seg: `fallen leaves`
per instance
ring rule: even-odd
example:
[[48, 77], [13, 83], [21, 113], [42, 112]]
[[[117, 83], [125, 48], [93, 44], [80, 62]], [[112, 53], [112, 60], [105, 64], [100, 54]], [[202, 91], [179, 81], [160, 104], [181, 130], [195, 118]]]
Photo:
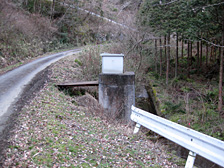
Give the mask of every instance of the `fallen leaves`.
[[[14, 136], [10, 138], [11, 147], [5, 152], [6, 158], [3, 167], [51, 167], [55, 168], [60, 167], [178, 167], [178, 166], [168, 161], [163, 153], [150, 141], [143, 135], [136, 136], [129, 132], [125, 126], [110, 125], [107, 121], [102, 120], [98, 117], [85, 114], [88, 113], [88, 108], [79, 107], [72, 103], [73, 98], [60, 91], [49, 82], [39, 93], [31, 103], [31, 104], [25, 107], [19, 116], [17, 125], [14, 131]], [[71, 64], [73, 57], [68, 58], [63, 60], [63, 66]], [[53, 66], [54, 72], [58, 72], [60, 68], [59, 63], [58, 63]], [[53, 72], [52, 80], [56, 78]], [[70, 67], [74, 68], [74, 66], [68, 66], [65, 71]], [[60, 69], [60, 73], [64, 73], [64, 71]], [[63, 77], [67, 78], [65, 73]]]

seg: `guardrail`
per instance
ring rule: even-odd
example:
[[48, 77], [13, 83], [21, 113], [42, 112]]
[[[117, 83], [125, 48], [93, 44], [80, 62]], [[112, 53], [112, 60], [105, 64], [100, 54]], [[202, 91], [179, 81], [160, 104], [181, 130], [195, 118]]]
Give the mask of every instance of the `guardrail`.
[[194, 164], [194, 162], [196, 155], [197, 154], [221, 166], [224, 166], [224, 142], [222, 141], [201, 133], [173, 122], [147, 112], [133, 106], [132, 105], [131, 121], [132, 119], [135, 123], [136, 121], [136, 126], [134, 130], [134, 134], [138, 132], [141, 125], [174, 142], [180, 145], [189, 150], [190, 150], [185, 167], [186, 168], [192, 168]]

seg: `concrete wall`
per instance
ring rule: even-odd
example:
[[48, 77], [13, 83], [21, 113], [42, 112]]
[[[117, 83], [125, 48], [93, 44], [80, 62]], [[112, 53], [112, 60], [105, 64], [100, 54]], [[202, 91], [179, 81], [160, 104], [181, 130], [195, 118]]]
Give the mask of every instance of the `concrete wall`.
[[130, 118], [131, 112], [131, 106], [136, 104], [135, 103], [135, 77], [134, 72], [127, 72], [123, 74], [102, 74], [102, 72], [99, 76], [99, 102], [102, 107], [103, 107], [104, 111], [104, 113], [109, 119], [121, 121], [123, 123], [127, 123], [131, 122]]

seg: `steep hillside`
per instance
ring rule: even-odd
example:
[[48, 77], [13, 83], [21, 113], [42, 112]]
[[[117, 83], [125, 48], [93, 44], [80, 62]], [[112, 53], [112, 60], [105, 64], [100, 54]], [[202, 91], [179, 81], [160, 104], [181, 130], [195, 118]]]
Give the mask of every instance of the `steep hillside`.
[[[0, 0], [0, 69], [19, 62], [35, 57], [44, 53], [58, 49], [64, 49], [69, 47], [80, 46], [93, 43], [101, 43], [113, 39], [115, 39], [122, 34], [120, 27], [106, 21], [81, 10], [79, 9], [84, 9], [128, 26], [134, 27], [134, 17], [136, 10], [136, 5], [137, 1], [116, 1], [104, 0], [103, 2], [99, 1], [79, 1], [75, 2], [69, 1], [61, 1], [33, 0], [27, 1], [23, 0], [19, 1], [9, 0], [10, 1]], [[71, 5], [73, 6], [67, 6], [64, 4]]]
[[50, 48], [50, 44], [53, 40], [53, 33], [57, 31], [57, 27], [53, 26], [49, 19], [41, 16], [37, 14], [31, 14], [18, 7], [13, 3], [8, 1], [8, 2], [2, 0], [0, 3], [0, 61], [0, 68], [19, 62], [25, 59], [30, 58], [51, 50]]

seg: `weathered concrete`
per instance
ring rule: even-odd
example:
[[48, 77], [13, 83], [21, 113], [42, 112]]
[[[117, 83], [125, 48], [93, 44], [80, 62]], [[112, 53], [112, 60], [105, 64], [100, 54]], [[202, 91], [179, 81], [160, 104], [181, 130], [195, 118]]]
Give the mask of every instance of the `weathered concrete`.
[[104, 114], [110, 119], [114, 120], [118, 120], [126, 124], [133, 121], [130, 120], [131, 110], [131, 106], [135, 104], [135, 76], [134, 72], [125, 72], [127, 73], [119, 74], [104, 74], [102, 72], [99, 76], [99, 102], [101, 106], [102, 106], [104, 110]]

